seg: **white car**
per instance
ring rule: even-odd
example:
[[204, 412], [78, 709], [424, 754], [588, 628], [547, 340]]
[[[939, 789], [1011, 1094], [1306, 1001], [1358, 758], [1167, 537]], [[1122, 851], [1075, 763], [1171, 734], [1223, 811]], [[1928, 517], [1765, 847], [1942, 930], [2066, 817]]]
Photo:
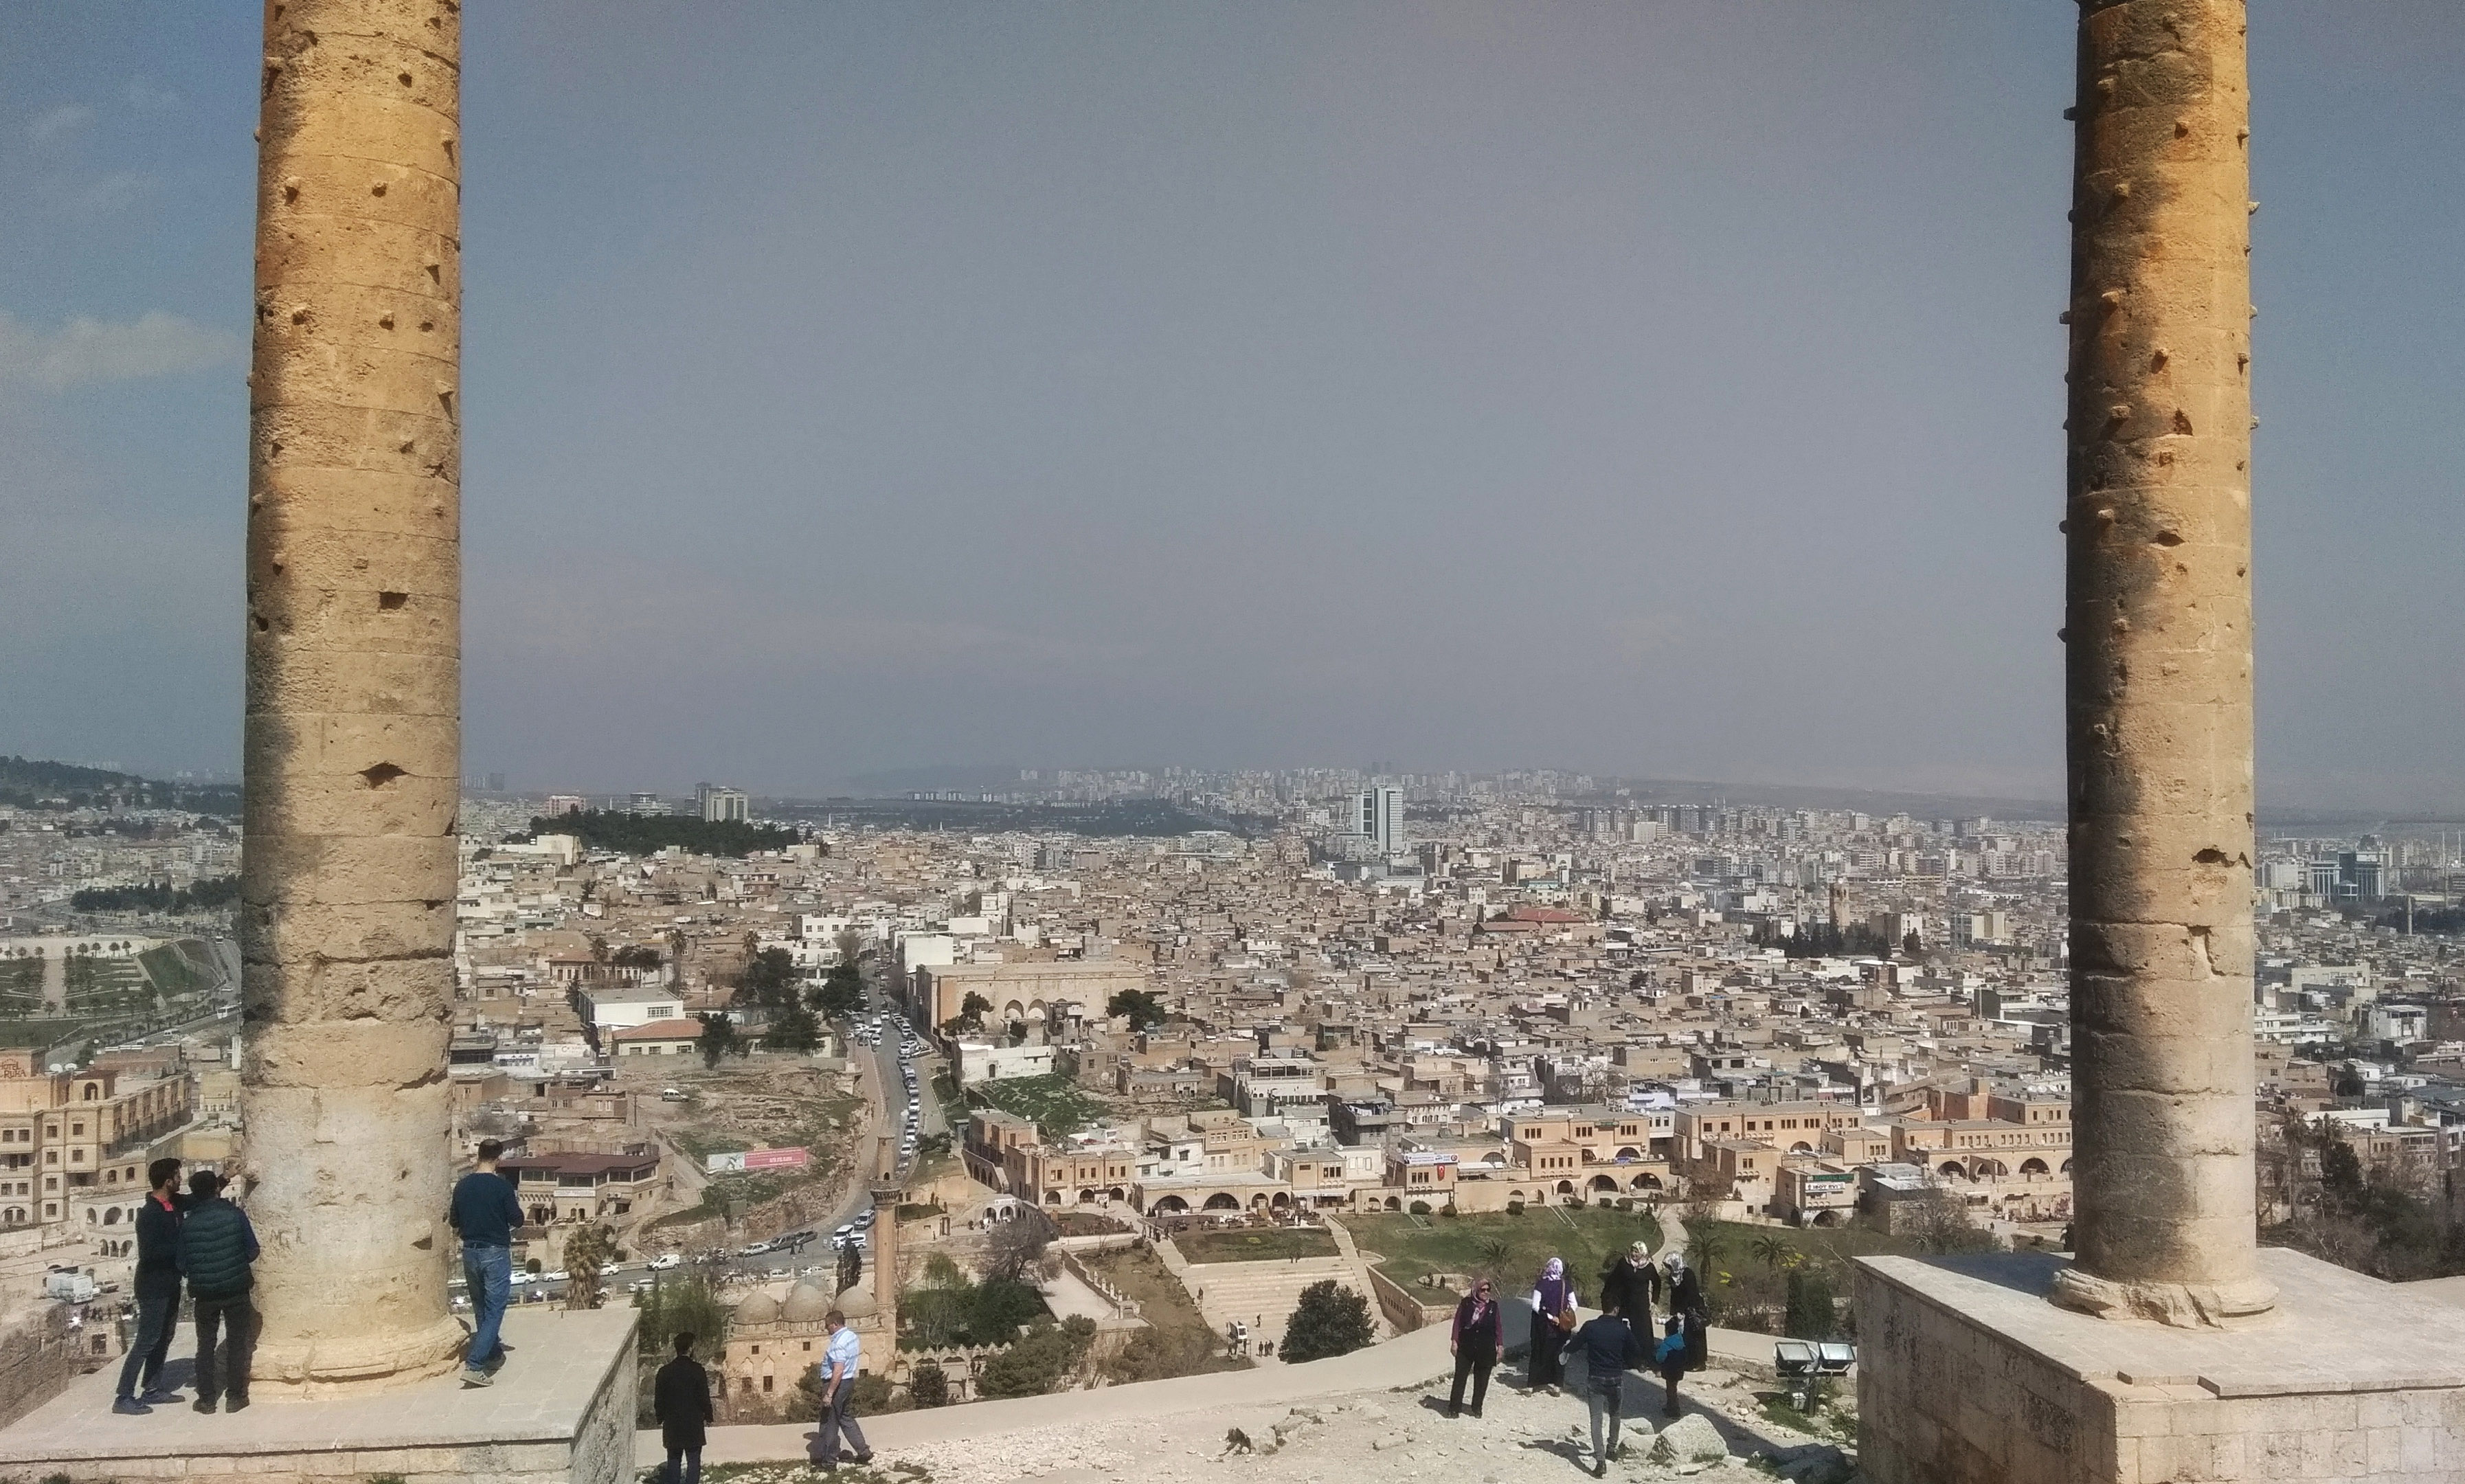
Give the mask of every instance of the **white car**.
[[534, 1281], [533, 1275], [526, 1272], [517, 1271], [510, 1274], [510, 1284], [515, 1287], [521, 1287], [529, 1284]]
[[540, 1281], [546, 1282], [562, 1282], [568, 1281], [569, 1277], [568, 1273], [563, 1270], [558, 1270], [544, 1273], [540, 1275]]
[[681, 1254], [671, 1252], [658, 1255], [646, 1264], [650, 1271], [668, 1271], [681, 1266], [683, 1259]]

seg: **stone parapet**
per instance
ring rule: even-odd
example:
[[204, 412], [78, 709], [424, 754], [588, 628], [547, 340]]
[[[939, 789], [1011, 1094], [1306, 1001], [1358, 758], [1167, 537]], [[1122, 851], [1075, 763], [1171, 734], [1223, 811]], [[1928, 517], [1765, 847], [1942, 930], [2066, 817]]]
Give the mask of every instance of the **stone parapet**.
[[[410, 1484], [439, 1484], [483, 1477], [497, 1484], [632, 1484], [636, 1409], [635, 1313], [629, 1309], [572, 1311], [518, 1308], [507, 1316], [503, 1332], [512, 1354], [493, 1387], [463, 1389], [457, 1378], [441, 1378], [382, 1394], [295, 1401], [260, 1400], [243, 1415], [201, 1415], [180, 1401], [141, 1418], [111, 1413], [118, 1367], [98, 1371], [0, 1433], [0, 1480], [64, 1479], [78, 1483], [245, 1473], [255, 1484], [326, 1484], [394, 1476]], [[175, 1338], [168, 1383], [186, 1383], [193, 1337], [184, 1328]]]
[[2465, 1308], [2283, 1251], [2261, 1251], [2258, 1267], [2281, 1296], [2276, 1311], [2232, 1329], [2193, 1329], [2081, 1315], [2048, 1302], [2064, 1261], [2038, 1253], [1942, 1259], [1865, 1258], [1856, 1264], [1861, 1466], [1871, 1484], [2166, 1484], [2266, 1478], [2340, 1481], [2343, 1484], [2429, 1484], [2465, 1477]]

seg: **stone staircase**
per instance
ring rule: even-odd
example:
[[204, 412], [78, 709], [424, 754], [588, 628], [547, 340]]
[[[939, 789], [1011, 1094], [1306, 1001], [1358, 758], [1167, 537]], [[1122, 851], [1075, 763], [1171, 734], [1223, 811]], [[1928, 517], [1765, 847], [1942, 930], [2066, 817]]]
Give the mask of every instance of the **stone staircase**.
[[[1340, 1256], [1186, 1265], [1180, 1269], [1180, 1277], [1210, 1324], [1221, 1336], [1230, 1320], [1250, 1324], [1253, 1340], [1281, 1340], [1285, 1324], [1306, 1287], [1332, 1278], [1344, 1288], [1360, 1289], [1352, 1264]], [[1379, 1312], [1373, 1298], [1370, 1313], [1377, 1318]]]

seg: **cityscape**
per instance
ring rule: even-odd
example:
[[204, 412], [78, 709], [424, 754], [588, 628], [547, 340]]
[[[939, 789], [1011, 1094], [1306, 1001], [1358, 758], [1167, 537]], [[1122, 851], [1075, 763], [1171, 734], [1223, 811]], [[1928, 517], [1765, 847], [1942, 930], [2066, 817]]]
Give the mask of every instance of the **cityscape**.
[[2454, 390], [2465, 33], [2437, 0], [2098, 0], [1996, 7], [1455, 6], [705, 7], [278, 0], [255, 11], [134, 1], [16, 10], [0, 61], [0, 1484], [116, 1484], [244, 1473], [283, 1484], [2450, 1484], [2465, 1475], [2465, 753], [2455, 747]]

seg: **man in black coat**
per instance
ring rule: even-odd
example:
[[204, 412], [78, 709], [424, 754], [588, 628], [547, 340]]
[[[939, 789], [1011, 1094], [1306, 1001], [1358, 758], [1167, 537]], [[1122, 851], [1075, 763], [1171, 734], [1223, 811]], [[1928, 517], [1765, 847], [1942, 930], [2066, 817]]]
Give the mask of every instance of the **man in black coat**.
[[[179, 1268], [190, 1290], [197, 1340], [195, 1411], [212, 1413], [220, 1395], [228, 1413], [249, 1406], [248, 1384], [256, 1317], [252, 1301], [253, 1267], [260, 1248], [245, 1213], [219, 1194], [223, 1185], [213, 1171], [198, 1170], [190, 1177], [190, 1202], [175, 1241]], [[224, 1325], [230, 1334], [227, 1348], [218, 1341]]]
[[690, 1357], [697, 1337], [680, 1331], [674, 1338], [675, 1358], [660, 1368], [655, 1379], [654, 1409], [667, 1453], [665, 1484], [700, 1484], [700, 1454], [705, 1441], [705, 1428], [715, 1417], [706, 1370]]
[[149, 1192], [136, 1213], [137, 1257], [133, 1281], [139, 1315], [136, 1333], [124, 1361], [113, 1410], [120, 1414], [144, 1415], [153, 1406], [177, 1400], [175, 1392], [159, 1384], [180, 1309], [181, 1280], [176, 1246], [185, 1201], [179, 1192], [181, 1161], [164, 1157], [148, 1164]]

